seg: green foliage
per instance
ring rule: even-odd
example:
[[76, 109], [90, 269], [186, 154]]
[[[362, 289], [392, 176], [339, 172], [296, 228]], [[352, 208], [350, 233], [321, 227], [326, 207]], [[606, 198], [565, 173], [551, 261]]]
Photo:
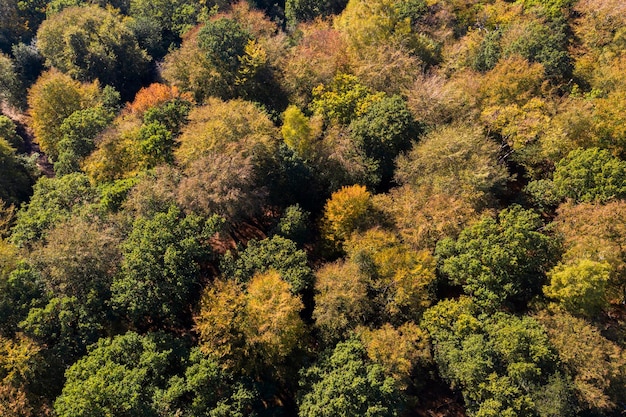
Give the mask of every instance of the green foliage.
[[26, 335], [42, 344], [47, 345], [51, 354], [50, 361], [55, 362], [63, 366], [68, 366], [85, 354], [88, 346], [96, 342], [104, 333], [102, 317], [93, 313], [102, 310], [89, 304], [98, 304], [103, 301], [96, 298], [86, 300], [75, 297], [60, 296], [51, 298], [43, 307], [31, 308], [27, 316], [19, 325]]
[[24, 143], [23, 139], [17, 134], [16, 129], [16, 125], [11, 119], [4, 115], [0, 115], [0, 137], [6, 140], [10, 145], [10, 146], [19, 151], [19, 150], [23, 149]]
[[91, 81], [98, 80], [104, 85], [112, 85], [128, 100], [139, 88], [148, 75], [148, 58], [145, 52], [141, 50], [133, 34], [122, 22], [120, 16], [96, 6], [68, 8], [49, 18], [42, 24], [37, 33], [39, 49], [50, 65], [81, 81]]
[[214, 216], [206, 220], [194, 215], [183, 215], [178, 207], [172, 206], [168, 211], [155, 214], [152, 218], [138, 218], [134, 223], [130, 235], [121, 246], [123, 257], [120, 273], [115, 277], [111, 286], [112, 296], [111, 302], [113, 307], [138, 326], [154, 323], [178, 323], [190, 306], [194, 286], [198, 285], [200, 276], [200, 263], [209, 259], [211, 253], [206, 241], [218, 231], [221, 225], [221, 218]]
[[310, 214], [309, 212], [305, 211], [297, 204], [286, 208], [284, 214], [279, 220], [273, 232], [277, 235], [293, 241], [298, 244], [303, 244], [309, 237], [309, 229], [308, 225]]
[[[48, 71], [41, 76], [29, 91], [28, 96], [28, 102], [32, 119], [32, 127], [42, 151], [46, 153], [52, 160], [56, 160], [59, 154], [58, 144], [64, 136], [64, 132], [61, 132], [61, 126], [66, 118], [76, 112], [97, 105], [99, 89], [97, 84], [81, 84], [64, 74], [54, 71]], [[82, 114], [78, 113], [75, 122], [80, 121]], [[87, 115], [94, 115], [88, 111]]]
[[279, 235], [259, 241], [251, 240], [245, 249], [239, 253], [235, 260], [232, 255], [227, 255], [222, 262], [221, 268], [224, 275], [235, 279], [239, 282], [247, 282], [255, 275], [272, 270], [277, 271], [285, 282], [289, 283], [292, 293], [299, 293], [311, 287], [313, 280], [312, 269], [308, 266], [306, 252], [298, 248], [295, 242]]
[[131, 189], [138, 183], [138, 178], [129, 178], [115, 181], [111, 183], [107, 183], [100, 187], [100, 205], [103, 210], [110, 212], [116, 212], [121, 209], [122, 205]]
[[387, 184], [393, 176], [395, 159], [400, 153], [409, 149], [412, 141], [416, 141], [422, 129], [414, 119], [403, 99], [398, 95], [389, 97], [383, 97], [370, 104], [362, 114], [351, 122], [349, 127], [352, 138], [365, 155], [373, 160], [378, 167], [378, 174], [383, 184]]
[[80, 171], [80, 162], [92, 152], [95, 148], [94, 139], [113, 119], [113, 114], [103, 107], [99, 106], [76, 111], [63, 120], [59, 128], [60, 132], [63, 136], [56, 146], [59, 155], [58, 160], [54, 165], [56, 174], [60, 176]]
[[152, 404], [152, 397], [157, 387], [163, 386], [167, 372], [173, 360], [172, 344], [163, 336], [156, 334], [150, 334], [143, 336], [130, 332], [111, 339], [102, 339], [91, 349], [87, 355], [79, 360], [66, 371], [66, 382], [62, 392], [54, 404], [56, 414], [61, 417], [73, 417], [103, 415], [156, 417], [158, 415]]
[[210, 416], [239, 416], [250, 415], [253, 406], [257, 400], [259, 394], [249, 382], [236, 380], [230, 373], [223, 370], [215, 360], [204, 356], [199, 349], [195, 348], [191, 351], [187, 368], [183, 377], [175, 376], [170, 379], [166, 389], [155, 393], [154, 401], [155, 407], [160, 415], [174, 415], [188, 417], [203, 415]]
[[606, 150], [595, 148], [574, 150], [556, 164], [553, 180], [557, 194], [562, 198], [568, 198], [578, 202], [606, 202], [612, 199], [626, 197], [626, 162], [614, 157]]
[[10, 104], [21, 108], [24, 104], [22, 98], [23, 86], [21, 83], [14, 64], [10, 57], [0, 52], [0, 101], [5, 101]]
[[163, 33], [163, 39], [166, 41], [165, 48], [169, 46], [168, 42], [174, 42], [183, 34], [197, 23], [201, 9], [203, 8], [201, 3], [192, 2], [188, 0], [166, 1], [157, 1], [131, 0], [130, 3], [129, 15], [136, 19], [141, 19], [155, 22]]
[[592, 318], [609, 305], [606, 296], [606, 289], [612, 270], [610, 265], [606, 262], [598, 262], [586, 259], [581, 259], [572, 264], [560, 264], [548, 273], [550, 283], [542, 289], [547, 297], [557, 299], [566, 310]]
[[542, 414], [553, 409], [569, 411], [573, 402], [569, 388], [559, 388], [567, 381], [557, 371], [557, 357], [545, 331], [537, 321], [529, 317], [518, 317], [503, 313], [487, 316], [478, 316], [476, 307], [468, 298], [442, 301], [425, 313], [422, 325], [429, 331], [433, 343], [436, 362], [443, 377], [453, 387], [458, 387], [463, 395], [470, 416], [497, 416], [558, 415], [553, 412]]
[[294, 28], [298, 22], [304, 22], [313, 20], [318, 17], [325, 16], [337, 13], [343, 9], [347, 3], [347, 0], [286, 0], [285, 5], [285, 16], [289, 27]]
[[95, 201], [96, 194], [87, 177], [79, 172], [58, 178], [40, 178], [34, 187], [34, 193], [29, 203], [18, 212], [17, 221], [10, 239], [19, 246], [31, 245], [40, 240], [44, 240], [49, 230], [57, 224], [69, 218], [72, 214], [78, 212], [83, 206]]
[[457, 240], [445, 239], [438, 243], [436, 252], [441, 263], [440, 268], [455, 284], [462, 285], [466, 293], [471, 295], [480, 305], [489, 309], [497, 309], [507, 302], [527, 301], [536, 293], [544, 278], [544, 274], [555, 261], [556, 240], [538, 231], [544, 225], [538, 214], [515, 205], [500, 212], [497, 220], [486, 216], [480, 221], [464, 229]]
[[[17, 258], [15, 253], [10, 253], [11, 250], [7, 243], [0, 241], [0, 329], [0, 335], [8, 337], [13, 336], [18, 329], [18, 324], [26, 318], [30, 309], [42, 306], [42, 301], [45, 301], [43, 284], [39, 275], [30, 265], [25, 262], [6, 258], [9, 256]], [[15, 263], [15, 265], [7, 265], [10, 263]]]
[[400, 393], [396, 390], [394, 378], [386, 377], [381, 366], [369, 362], [363, 344], [353, 339], [348, 341], [339, 343], [329, 355], [316, 364], [304, 371], [302, 384], [303, 388], [299, 402], [299, 417], [354, 416], [381, 417], [398, 416], [402, 406], [402, 399]]
[[0, 136], [0, 200], [4, 201], [10, 204], [18, 204], [26, 200], [31, 193], [32, 180], [27, 170], [17, 157], [15, 149], [10, 144], [7, 140]]

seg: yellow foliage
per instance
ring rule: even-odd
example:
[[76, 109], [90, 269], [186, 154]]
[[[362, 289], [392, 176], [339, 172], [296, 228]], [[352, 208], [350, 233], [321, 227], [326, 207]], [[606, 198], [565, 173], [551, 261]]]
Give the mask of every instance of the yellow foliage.
[[369, 274], [368, 287], [377, 294], [377, 303], [391, 319], [418, 318], [422, 311], [430, 305], [432, 296], [431, 292], [435, 277], [435, 258], [427, 251], [414, 251], [400, 241], [396, 235], [390, 232], [375, 228], [361, 234], [354, 234], [344, 245], [349, 260], [357, 263]]
[[201, 301], [199, 314], [196, 318], [196, 328], [200, 335], [201, 348], [205, 354], [217, 358], [224, 367], [231, 369], [252, 372], [263, 366], [279, 366], [285, 357], [291, 354], [301, 343], [306, 332], [305, 326], [299, 315], [303, 307], [302, 301], [291, 293], [289, 284], [282, 280], [277, 272], [271, 271], [254, 276], [245, 289], [233, 280], [225, 281], [218, 280], [204, 292]]
[[327, 340], [339, 340], [347, 336], [348, 331], [354, 329], [357, 325], [365, 323], [371, 312], [367, 291], [367, 278], [355, 263], [339, 261], [334, 263], [326, 264], [316, 272], [315, 289], [315, 307], [313, 314], [316, 325]]
[[364, 186], [358, 185], [344, 187], [340, 190], [333, 193], [327, 202], [324, 209], [324, 215], [322, 221], [322, 236], [331, 243], [339, 247], [343, 241], [349, 238], [352, 233], [370, 226], [373, 204], [372, 205], [371, 195]]
[[391, 324], [385, 323], [380, 329], [362, 329], [359, 333], [364, 345], [371, 360], [381, 365], [387, 374], [392, 377], [399, 384], [401, 389], [406, 389], [411, 382], [411, 377], [416, 368], [428, 365], [432, 360], [428, 333], [421, 329], [414, 322], [408, 322], [395, 329]]
[[460, 197], [435, 192], [428, 186], [417, 187], [406, 185], [392, 190], [388, 193], [375, 196], [373, 201], [376, 208], [391, 219], [399, 233], [403, 241], [409, 244], [415, 249], [420, 250], [425, 249], [434, 250], [437, 242], [446, 237], [456, 238], [466, 225], [479, 218], [479, 214], [473, 206], [472, 202]]
[[261, 360], [271, 363], [279, 362], [290, 354], [296, 347], [300, 345], [306, 332], [304, 325], [300, 317], [300, 312], [304, 307], [302, 301], [296, 296], [291, 293], [290, 285], [281, 279], [279, 274], [276, 270], [254, 276], [248, 285], [246, 297], [247, 302], [244, 326], [244, 333], [246, 337], [246, 342], [259, 356]]
[[107, 131], [102, 135], [95, 151], [83, 161], [82, 168], [94, 183], [101, 183], [134, 176], [141, 169], [142, 157], [137, 138], [142, 122], [135, 114], [126, 114], [118, 117]]
[[224, 367], [234, 369], [241, 369], [246, 352], [243, 332], [238, 328], [245, 313], [246, 304], [245, 295], [240, 285], [233, 280], [224, 281], [217, 280], [203, 293], [200, 305], [200, 312], [195, 321], [200, 340], [200, 347], [205, 354], [217, 358]]
[[254, 40], [249, 40], [244, 49], [244, 56], [239, 57], [240, 65], [235, 81], [235, 85], [243, 85], [252, 80], [259, 70], [268, 63], [267, 51]]
[[227, 153], [243, 151], [244, 156], [260, 152], [272, 152], [277, 145], [278, 132], [266, 114], [257, 107], [253, 103], [241, 100], [232, 100], [226, 102], [216, 98], [210, 98], [204, 106], [194, 108], [189, 115], [189, 122], [184, 128], [178, 140], [180, 144], [179, 148], [175, 151], [175, 156], [180, 165], [186, 166], [197, 159], [215, 153]]

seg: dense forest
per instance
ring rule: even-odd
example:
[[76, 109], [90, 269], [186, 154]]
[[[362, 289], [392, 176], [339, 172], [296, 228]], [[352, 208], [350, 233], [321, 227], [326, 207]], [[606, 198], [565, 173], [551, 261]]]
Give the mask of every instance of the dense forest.
[[464, 417], [530, 417], [623, 416], [626, 409], [626, 4], [623, 0], [278, 0], [0, 0], [0, 415], [4, 417], [336, 417], [441, 416]]

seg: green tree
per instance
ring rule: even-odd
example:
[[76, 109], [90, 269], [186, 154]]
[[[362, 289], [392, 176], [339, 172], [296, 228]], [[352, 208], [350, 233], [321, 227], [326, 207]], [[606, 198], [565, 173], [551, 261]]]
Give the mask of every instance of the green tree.
[[216, 360], [207, 357], [197, 348], [193, 348], [190, 353], [187, 367], [183, 376], [176, 375], [169, 380], [167, 388], [156, 392], [154, 398], [155, 407], [160, 415], [175, 415], [189, 417], [202, 415], [213, 416], [241, 416], [248, 415], [259, 406], [258, 401], [259, 394], [249, 381], [239, 379], [222, 368]]
[[440, 268], [455, 284], [462, 285], [466, 293], [472, 295], [477, 302], [490, 309], [497, 309], [507, 302], [527, 301], [536, 293], [548, 269], [554, 264], [555, 259], [556, 239], [543, 234], [539, 230], [543, 225], [541, 218], [535, 213], [515, 205], [499, 213], [497, 221], [491, 217], [487, 217], [463, 230], [456, 241], [448, 238], [437, 243], [436, 253], [441, 263]]
[[120, 312], [136, 326], [148, 326], [154, 323], [174, 324], [179, 322], [189, 310], [194, 286], [198, 285], [200, 276], [200, 264], [211, 257], [211, 251], [206, 241], [218, 231], [221, 225], [221, 218], [214, 216], [205, 221], [201, 217], [193, 215], [184, 216], [176, 206], [172, 206], [167, 212], [156, 213], [152, 218], [138, 218], [134, 223], [130, 235], [121, 246], [123, 257], [120, 273], [114, 277], [111, 287], [112, 295], [111, 302], [113, 307]]
[[544, 286], [543, 291], [546, 296], [557, 300], [568, 311], [592, 318], [609, 305], [606, 297], [607, 287], [612, 271], [609, 262], [598, 262], [586, 259], [580, 259], [570, 264], [560, 264], [548, 272], [549, 285]]
[[4, 139], [14, 148], [19, 151], [23, 150], [24, 144], [22, 137], [17, 134], [16, 127], [15, 123], [8, 117], [0, 114], [0, 138]]
[[114, 86], [122, 95], [123, 99], [130, 99], [148, 77], [148, 55], [139, 46], [132, 32], [124, 25], [120, 16], [97, 6], [68, 8], [44, 21], [37, 32], [38, 47], [48, 64], [68, 74], [73, 78], [80, 81], [92, 81], [99, 80], [101, 84]]
[[298, 248], [295, 242], [281, 236], [276, 235], [260, 241], [251, 240], [245, 249], [239, 252], [235, 259], [232, 254], [225, 257], [221, 264], [223, 274], [240, 282], [247, 282], [255, 275], [273, 270], [279, 273], [280, 277], [289, 284], [292, 292], [296, 294], [308, 289], [313, 285], [313, 274], [308, 262], [306, 252]]
[[31, 308], [41, 307], [45, 303], [44, 288], [41, 278], [37, 271], [25, 261], [19, 259], [17, 248], [0, 239], [0, 336], [11, 337], [19, 330], [18, 324], [26, 318]]
[[381, 94], [375, 94], [367, 87], [362, 84], [356, 76], [347, 74], [339, 73], [334, 78], [328, 86], [320, 85], [313, 89], [313, 100], [310, 107], [313, 111], [321, 115], [328, 123], [332, 122], [347, 125], [358, 116], [364, 113], [368, 105], [381, 97]]
[[557, 195], [563, 198], [569, 198], [577, 202], [606, 202], [612, 199], [626, 198], [626, 162], [614, 157], [606, 150], [595, 148], [572, 150], [568, 155], [557, 163], [553, 177], [554, 185]]
[[7, 140], [0, 136], [0, 200], [10, 204], [18, 204], [26, 200], [31, 193], [32, 188], [32, 180], [28, 172], [17, 156], [15, 150]]
[[63, 136], [56, 145], [57, 150], [59, 154], [58, 159], [55, 163], [55, 173], [60, 176], [80, 171], [80, 162], [92, 152], [95, 148], [94, 140], [99, 133], [113, 120], [113, 114], [103, 107], [99, 106], [76, 111], [63, 120], [59, 128], [60, 132]]
[[66, 381], [61, 394], [54, 403], [55, 413], [61, 417], [72, 417], [102, 415], [112, 415], [128, 417], [135, 416], [158, 416], [152, 404], [152, 396], [157, 388], [165, 385], [168, 370], [174, 361], [171, 342], [161, 335], [153, 334], [143, 336], [130, 332], [111, 339], [100, 339], [87, 355], [79, 360], [66, 371]]
[[363, 346], [359, 341], [353, 339], [348, 341], [339, 343], [330, 354], [319, 362], [304, 371], [302, 383], [303, 388], [299, 402], [299, 417], [328, 416], [338, 416], [347, 417], [366, 416], [371, 417], [398, 416], [402, 406], [402, 398], [396, 387], [394, 379], [390, 377], [386, 377], [381, 366], [370, 362]]
[[409, 149], [412, 142], [416, 141], [422, 129], [414, 119], [403, 99], [398, 95], [389, 97], [383, 97], [369, 105], [363, 113], [351, 122], [349, 127], [352, 138], [367, 157], [372, 159], [378, 165], [377, 176], [381, 178], [382, 187], [385, 187], [392, 179], [395, 166], [393, 161], [400, 153]]
[[461, 390], [470, 416], [482, 417], [509, 416], [566, 416], [572, 413], [574, 404], [571, 389], [558, 369], [557, 355], [543, 327], [535, 320], [529, 317], [518, 317], [503, 312], [488, 316], [479, 314], [477, 306], [467, 297], [459, 300], [448, 300], [440, 302], [425, 313], [422, 326], [429, 331], [434, 349], [434, 354], [440, 373], [451, 386]]
[[16, 223], [11, 237], [12, 241], [21, 246], [32, 245], [38, 241], [45, 240], [47, 233], [57, 224], [69, 218], [73, 213], [77, 213], [84, 207], [96, 200], [96, 193], [85, 174], [75, 173], [58, 178], [40, 178], [34, 187], [34, 193], [28, 204], [23, 206], [18, 213]]

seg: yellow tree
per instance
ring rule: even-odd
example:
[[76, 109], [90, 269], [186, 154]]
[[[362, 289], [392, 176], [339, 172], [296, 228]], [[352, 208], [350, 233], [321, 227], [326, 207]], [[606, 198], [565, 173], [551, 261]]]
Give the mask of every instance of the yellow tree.
[[57, 144], [63, 136], [60, 128], [63, 121], [75, 111], [91, 107], [97, 103], [99, 92], [98, 83], [82, 84], [68, 76], [53, 70], [43, 74], [31, 88], [28, 95], [29, 110], [32, 120], [32, 126], [35, 136], [43, 151], [53, 159], [57, 159], [58, 153]]

